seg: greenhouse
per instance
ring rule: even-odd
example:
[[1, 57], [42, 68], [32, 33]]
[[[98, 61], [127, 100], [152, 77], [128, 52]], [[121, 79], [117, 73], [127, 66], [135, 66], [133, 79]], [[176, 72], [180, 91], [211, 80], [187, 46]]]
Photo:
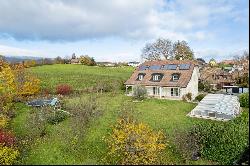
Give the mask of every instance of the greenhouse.
[[209, 94], [205, 96], [200, 102], [188, 115], [188, 116], [193, 117], [209, 119], [216, 120], [220, 120], [225, 121], [230, 120], [236, 117], [240, 112], [240, 104], [237, 96], [220, 94]]

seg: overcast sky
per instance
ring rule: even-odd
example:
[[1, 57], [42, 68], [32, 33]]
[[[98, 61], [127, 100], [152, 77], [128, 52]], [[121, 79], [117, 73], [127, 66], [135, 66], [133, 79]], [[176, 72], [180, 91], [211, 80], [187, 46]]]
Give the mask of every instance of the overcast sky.
[[248, 0], [106, 0], [108, 1], [100, 0], [0, 0], [0, 54], [5, 55], [12, 55], [39, 56], [43, 57], [70, 56], [74, 53], [77, 55], [83, 55], [87, 54], [93, 57], [98, 61], [125, 61], [140, 60], [141, 51], [145, 43], [154, 41], [156, 38], [161, 37], [173, 40], [186, 40], [195, 53], [195, 57], [201, 57], [207, 60], [214, 58], [217, 60], [230, 59], [236, 54], [249, 49], [249, 4]]

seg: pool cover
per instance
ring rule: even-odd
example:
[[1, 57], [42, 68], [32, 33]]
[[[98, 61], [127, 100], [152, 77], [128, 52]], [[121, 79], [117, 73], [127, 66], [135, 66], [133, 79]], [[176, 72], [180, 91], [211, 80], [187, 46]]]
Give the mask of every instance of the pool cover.
[[240, 104], [237, 96], [220, 94], [209, 94], [203, 98], [200, 102], [188, 115], [188, 116], [193, 117], [209, 119], [216, 120], [220, 120], [225, 121], [230, 120], [236, 117], [240, 112]]

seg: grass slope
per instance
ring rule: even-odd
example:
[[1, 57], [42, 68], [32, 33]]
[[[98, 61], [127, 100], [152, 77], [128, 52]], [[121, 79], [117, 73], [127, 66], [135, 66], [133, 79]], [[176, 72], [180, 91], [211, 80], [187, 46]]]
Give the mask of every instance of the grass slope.
[[[148, 124], [153, 128], [158, 130], [161, 129], [166, 133], [171, 146], [171, 141], [174, 136], [174, 130], [185, 130], [190, 127], [196, 119], [189, 118], [185, 115], [194, 108], [195, 104], [178, 101], [151, 99], [147, 99], [142, 102], [137, 103], [133, 103], [130, 97], [125, 96], [123, 92], [118, 93], [107, 93], [99, 94], [98, 101], [103, 107], [103, 111], [102, 115], [91, 120], [84, 131], [84, 138], [78, 141], [80, 149], [74, 151], [74, 147], [71, 143], [74, 139], [73, 129], [69, 125], [72, 119], [70, 118], [56, 125], [48, 125], [48, 133], [45, 137], [37, 139], [31, 146], [30, 151], [20, 160], [20, 164], [102, 164], [101, 160], [105, 155], [107, 151], [107, 147], [103, 139], [111, 130], [111, 126], [116, 122], [120, 109], [124, 103], [128, 103], [134, 106], [138, 120]], [[43, 66], [31, 68], [30, 71], [41, 79], [43, 87], [53, 89], [57, 84], [64, 83], [70, 84], [76, 89], [80, 89], [91, 86], [100, 80], [122, 80], [124, 81], [130, 76], [134, 69], [130, 67], [117, 68], [93, 67], [78, 65], [46, 65], [48, 66]], [[17, 115], [12, 121], [11, 126], [16, 134], [19, 136], [24, 136], [28, 134], [25, 128], [26, 120], [30, 113], [31, 109], [23, 104], [17, 104]], [[170, 147], [165, 150], [165, 164], [186, 164], [180, 156]], [[204, 160], [200, 160], [195, 162], [188, 160], [189, 164], [211, 164], [211, 162]], [[77, 102], [78, 96], [72, 96], [65, 100], [70, 103]], [[83, 97], [89, 94], [82, 94]]]
[[68, 65], [62, 64], [57, 64], [55, 65], [47, 65], [36, 67], [30, 68], [30, 71], [39, 78], [42, 82], [42, 87], [46, 87], [46, 88], [54, 90], [56, 85], [63, 83], [69, 84], [73, 86], [74, 89], [81, 89], [92, 86], [98, 82], [100, 80], [117, 80], [126, 81], [130, 76], [134, 68], [130, 67], [106, 67], [90, 66], [78, 65], [66, 64]]

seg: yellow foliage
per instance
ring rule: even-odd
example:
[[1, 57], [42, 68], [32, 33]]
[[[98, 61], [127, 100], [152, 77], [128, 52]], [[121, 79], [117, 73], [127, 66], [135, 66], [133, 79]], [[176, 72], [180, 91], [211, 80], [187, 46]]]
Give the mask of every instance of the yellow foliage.
[[115, 164], [143, 164], [155, 164], [161, 152], [166, 148], [165, 137], [162, 131], [154, 132], [148, 125], [141, 123], [137, 123], [130, 119], [119, 119], [117, 123], [113, 128], [113, 132], [106, 140], [108, 144], [110, 150], [108, 154], [111, 160], [115, 160]]
[[0, 129], [3, 128], [5, 128], [7, 126], [9, 118], [8, 120], [8, 117], [4, 116], [6, 115], [0, 114]]
[[16, 65], [11, 67], [8, 63], [3, 61], [4, 60], [0, 60], [0, 111], [1, 111], [5, 112], [9, 110], [12, 105], [13, 98], [16, 97], [23, 97], [36, 94], [40, 91], [40, 80], [30, 76], [26, 72], [23, 65]]
[[18, 150], [16, 150], [10, 147], [4, 146], [0, 144], [0, 165], [9, 165], [13, 164], [16, 159], [17, 158], [19, 154]]

